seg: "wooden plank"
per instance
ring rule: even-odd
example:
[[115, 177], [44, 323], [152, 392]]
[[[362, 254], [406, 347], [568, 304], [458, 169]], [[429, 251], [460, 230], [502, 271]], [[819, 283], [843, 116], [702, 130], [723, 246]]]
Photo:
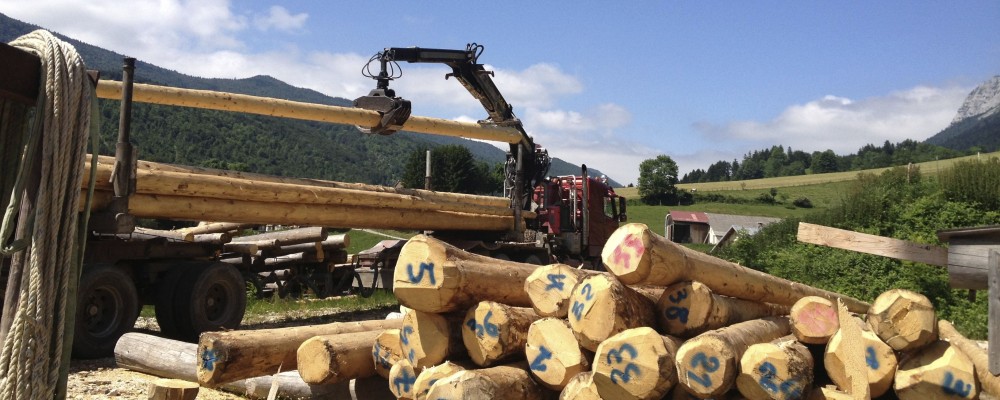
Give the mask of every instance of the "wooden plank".
[[0, 79], [0, 97], [13, 100], [28, 105], [35, 105], [38, 94], [41, 70], [41, 62], [39, 57], [4, 43], [0, 42]]
[[1000, 376], [1000, 252], [996, 251], [990, 252], [989, 293], [989, 316], [988, 320], [989, 360], [989, 368], [991, 373], [995, 376]]
[[797, 239], [802, 242], [876, 255], [946, 267], [948, 259], [948, 254], [946, 249], [942, 247], [889, 238], [801, 222], [800, 221]]

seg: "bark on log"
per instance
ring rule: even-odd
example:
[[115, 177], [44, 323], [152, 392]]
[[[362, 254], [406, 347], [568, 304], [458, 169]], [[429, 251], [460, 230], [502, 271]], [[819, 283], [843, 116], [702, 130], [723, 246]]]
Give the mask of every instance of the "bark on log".
[[552, 390], [563, 390], [571, 380], [579, 374], [590, 370], [593, 354], [582, 349], [567, 321], [563, 319], [550, 317], [538, 320], [530, 325], [525, 350], [531, 373], [541, 384]]
[[839, 329], [839, 323], [835, 306], [831, 301], [823, 297], [807, 296], [796, 302], [791, 309], [789, 316], [792, 324], [792, 332], [799, 341], [808, 344], [826, 344]]
[[197, 397], [200, 387], [197, 383], [174, 379], [159, 378], [150, 382], [148, 389], [148, 400], [193, 400]]
[[789, 308], [785, 306], [754, 302], [716, 294], [702, 283], [695, 281], [687, 281], [674, 284], [666, 288], [657, 303], [659, 325], [665, 333], [680, 337], [691, 337], [709, 330], [716, 329], [736, 323], [769, 316], [788, 315]]
[[740, 373], [736, 381], [737, 388], [742, 395], [751, 400], [771, 400], [802, 399], [811, 391], [814, 374], [814, 361], [809, 349], [799, 342], [791, 335], [771, 342], [751, 345], [742, 356], [740, 363]]
[[466, 365], [445, 361], [446, 362], [433, 367], [426, 368], [418, 374], [416, 379], [413, 384], [413, 398], [416, 400], [425, 400], [432, 385], [441, 379], [454, 374], [471, 368], [471, 365]]
[[532, 304], [524, 289], [524, 282], [537, 266], [496, 259], [469, 253], [436, 239], [422, 235], [417, 235], [410, 239], [402, 249], [395, 268], [393, 291], [401, 304], [416, 310], [437, 313], [459, 310], [463, 311], [480, 301], [494, 301], [518, 307], [528, 307]]
[[188, 233], [178, 230], [160, 230], [136, 227], [133, 234], [144, 235], [155, 237], [163, 237], [175, 240], [198, 243], [220, 244], [229, 243], [233, 237], [228, 233], [214, 233], [198, 234]]
[[376, 373], [384, 378], [389, 379], [390, 371], [393, 365], [403, 358], [402, 345], [400, 341], [400, 329], [385, 329], [376, 339], [372, 351], [373, 361], [375, 365]]
[[[137, 83], [133, 87], [133, 101], [138, 102], [237, 112], [361, 126], [375, 126], [381, 118], [378, 112], [354, 108], [315, 104], [270, 98], [205, 90], [186, 89]], [[410, 116], [401, 128], [407, 131], [466, 138], [504, 142], [514, 144], [522, 142], [522, 135], [513, 128], [494, 125], [480, 124], [416, 116]], [[97, 83], [96, 97], [108, 99], [122, 99], [122, 82], [102, 80]]]
[[415, 382], [418, 372], [405, 358], [391, 367], [388, 380], [390, 390], [397, 399], [413, 400], [415, 397], [414, 388]]
[[790, 334], [790, 325], [786, 317], [768, 317], [760, 319], [743, 322], [719, 329], [707, 332], [685, 342], [678, 350], [676, 359], [679, 382], [689, 392], [704, 398], [723, 394], [732, 389], [739, 371], [739, 361], [746, 350], [752, 344], [768, 342]]
[[297, 369], [296, 351], [303, 342], [315, 336], [333, 334], [383, 330], [402, 327], [402, 320], [394, 319], [351, 322], [340, 322], [327, 324], [284, 328], [203, 333], [200, 337], [197, 351], [203, 361], [197, 364], [197, 381], [205, 387], [213, 387], [223, 383], [258, 376], [275, 374], [279, 368], [286, 370]]
[[258, 243], [225, 243], [223, 246], [223, 251], [227, 253], [236, 253], [249, 255], [253, 255], [259, 252], [260, 248]]
[[[193, 382], [197, 381], [197, 367], [211, 360], [199, 359], [198, 345], [158, 337], [150, 335], [132, 332], [121, 336], [115, 348], [115, 361], [118, 366], [150, 375]], [[296, 371], [289, 371], [271, 376], [263, 376], [222, 384], [219, 388], [226, 391], [255, 398], [265, 398], [275, 378], [279, 383], [279, 395], [288, 398], [307, 398], [327, 396], [333, 398], [350, 397], [350, 389], [347, 383], [323, 386], [306, 384]], [[383, 399], [387, 397], [379, 394], [387, 390], [371, 392], [371, 399]], [[356, 383], [367, 384], [367, 379]], [[381, 387], [388, 387], [385, 383]]]
[[563, 318], [568, 315], [569, 307], [569, 298], [578, 282], [598, 272], [579, 269], [563, 264], [551, 264], [536, 268], [527, 279], [524, 285], [524, 290], [528, 295], [535, 311], [542, 317], [554, 317]]
[[552, 397], [550, 393], [530, 377], [525, 363], [519, 363], [480, 369], [462, 371], [439, 380], [429, 390], [427, 397], [433, 399], [481, 399], [504, 400], [543, 400]]
[[685, 280], [700, 281], [718, 294], [760, 302], [791, 306], [800, 298], [811, 295], [832, 299], [841, 298], [853, 312], [867, 312], [869, 304], [832, 292], [785, 280], [686, 248], [652, 232], [643, 224], [631, 223], [621, 227], [612, 234], [602, 252], [602, 258], [607, 268], [626, 284], [642, 284], [664, 286]]
[[454, 359], [464, 357], [467, 352], [463, 343], [461, 329], [462, 320], [460, 316], [429, 313], [416, 310], [409, 310], [403, 317], [400, 332], [400, 341], [404, 356], [414, 368], [421, 369], [439, 364], [447, 359]]
[[199, 224], [198, 226], [178, 229], [177, 231], [187, 235], [192, 235], [218, 233], [226, 233], [248, 229], [255, 226], [252, 224], [245, 224], [222, 222], [209, 222], [211, 223]]
[[938, 340], [936, 317], [933, 305], [926, 297], [918, 293], [902, 289], [892, 289], [878, 296], [868, 312], [867, 322], [874, 332], [885, 342], [895, 350], [900, 351], [912, 351]]
[[602, 400], [593, 379], [594, 374], [591, 370], [587, 372], [582, 372], [573, 377], [560, 393], [559, 400]]
[[466, 313], [462, 330], [463, 342], [472, 361], [477, 365], [484, 367], [492, 366], [502, 361], [511, 361], [515, 358], [523, 358], [528, 334], [529, 327], [532, 323], [540, 318], [531, 308], [515, 307], [508, 306], [497, 302], [483, 301], [471, 309]]
[[995, 376], [990, 372], [987, 353], [975, 343], [966, 338], [954, 328], [950, 322], [941, 319], [938, 323], [939, 333], [942, 339], [946, 339], [955, 347], [971, 360], [975, 367], [975, 371], [981, 386], [982, 391], [994, 396], [1000, 397], [1000, 377]]
[[920, 349], [904, 358], [900, 364], [895, 377], [894, 389], [897, 396], [902, 400], [920, 399], [926, 400], [964, 398], [969, 399], [975, 399], [979, 395], [972, 361], [956, 348], [945, 341], [937, 341]]
[[[861, 330], [861, 336], [862, 340], [861, 349], [863, 349], [870, 396], [874, 398], [884, 395], [892, 386], [898, 363], [896, 356], [892, 348], [883, 342], [875, 333], [868, 330]], [[843, 333], [839, 331], [831, 337], [826, 349], [823, 363], [829, 377], [839, 387], [846, 390], [851, 388], [851, 379], [848, 373], [846, 363], [847, 351], [843, 343]]]
[[349, 236], [345, 234], [329, 236], [325, 241], [313, 243], [306, 243], [291, 245], [284, 245], [275, 249], [263, 249], [256, 255], [267, 258], [305, 252], [328, 252], [332, 250], [344, 249], [350, 245], [350, 241]]
[[252, 235], [233, 237], [232, 243], [251, 243], [261, 241], [274, 241], [278, 247], [307, 243], [323, 242], [329, 237], [326, 228], [320, 227], [307, 227], [301, 228], [267, 232]]
[[[413, 196], [429, 202], [441, 203], [445, 202], [467, 204], [472, 204], [496, 208], [509, 208], [510, 199], [502, 197], [485, 196], [402, 188], [354, 183], [349, 183], [311, 179], [286, 177], [207, 168], [158, 163], [140, 160], [136, 168], [141, 171], [157, 171], [187, 173], [256, 181], [261, 182], [280, 183], [316, 187], [344, 189], [359, 191], [396, 194], [406, 196]], [[106, 156], [99, 156], [98, 184], [97, 188], [101, 190], [113, 190], [108, 180], [111, 175], [111, 171], [108, 167], [113, 166], [115, 162], [114, 157]], [[89, 163], [84, 170], [86, 183], [86, 176], [89, 172]], [[235, 228], [229, 230], [235, 230], [244, 228]]]
[[599, 393], [605, 399], [623, 398], [642, 399], [661, 399], [678, 382], [674, 361], [677, 350], [681, 343], [679, 339], [667, 336], [662, 336], [648, 326], [624, 331], [605, 340], [596, 350], [593, 369], [594, 373], [593, 379]]
[[581, 346], [595, 352], [600, 343], [614, 335], [631, 328], [656, 325], [656, 311], [655, 302], [632, 288], [626, 286], [609, 275], [597, 274], [585, 279], [578, 284], [571, 297], [571, 306], [568, 320]]
[[371, 354], [376, 338], [383, 332], [379, 331], [367, 331], [341, 334], [316, 336], [303, 342], [297, 352], [297, 361], [299, 374], [305, 382], [313, 384], [333, 384], [376, 375], [374, 361]]

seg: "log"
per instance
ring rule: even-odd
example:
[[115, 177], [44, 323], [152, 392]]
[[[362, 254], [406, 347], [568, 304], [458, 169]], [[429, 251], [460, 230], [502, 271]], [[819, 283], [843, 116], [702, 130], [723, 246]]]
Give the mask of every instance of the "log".
[[150, 382], [148, 390], [148, 400], [193, 400], [197, 397], [200, 387], [197, 383], [181, 380], [160, 378]]
[[665, 333], [680, 337], [691, 337], [709, 330], [716, 329], [736, 323], [768, 316], [788, 315], [789, 308], [785, 306], [759, 303], [716, 294], [702, 283], [695, 281], [685, 281], [668, 286], [657, 301], [657, 311], [660, 327]]
[[515, 358], [524, 358], [529, 326], [541, 317], [530, 308], [508, 306], [497, 302], [483, 301], [468, 311], [465, 316], [462, 332], [462, 339], [472, 361], [477, 365], [483, 367], [491, 366], [503, 361], [511, 361]]
[[495, 259], [466, 252], [442, 241], [423, 235], [417, 235], [410, 239], [402, 249], [395, 268], [393, 292], [401, 304], [416, 310], [437, 313], [460, 310], [464, 311], [481, 301], [494, 301], [518, 307], [531, 307], [530, 299], [523, 289], [525, 280], [538, 266]]
[[594, 374], [593, 379], [599, 394], [604, 398], [660, 399], [678, 382], [674, 362], [674, 358], [681, 343], [679, 339], [667, 336], [662, 336], [650, 327], [641, 327], [624, 331], [609, 338], [600, 344], [595, 355], [593, 370]]
[[[399, 188], [358, 183], [349, 183], [312, 179], [285, 177], [226, 170], [168, 164], [139, 160], [136, 169], [142, 170], [190, 173], [204, 175], [209, 175], [262, 182], [284, 183], [298, 185], [346, 189], [362, 191], [397, 194], [418, 197], [430, 202], [448, 202], [479, 205], [497, 208], [509, 208], [510, 200], [504, 197], [472, 195], [458, 193], [440, 192], [418, 189]], [[110, 170], [106, 168], [98, 168], [98, 188], [102, 190], [112, 190], [110, 183], [102, 184], [110, 179]], [[108, 156], [99, 156], [99, 164], [114, 165], [116, 158]], [[89, 163], [84, 174], [89, 173]]]
[[133, 234], [143, 235], [153, 237], [163, 237], [174, 240], [198, 243], [221, 244], [230, 242], [232, 238], [230, 234], [226, 233], [213, 233], [199, 234], [187, 233], [177, 230], [160, 230], [136, 227]]
[[[870, 397], [878, 397], [883, 395], [891, 388], [898, 363], [896, 356], [892, 348], [883, 342], [879, 337], [869, 330], [861, 330], [861, 343], [859, 348], [863, 351]], [[847, 369], [847, 350], [844, 345], [844, 334], [839, 330], [831, 338], [826, 348], [823, 363], [828, 375], [835, 384], [845, 390], [851, 388], [852, 382]]]
[[391, 367], [389, 375], [389, 386], [390, 390], [397, 399], [402, 399], [413, 400], [415, 397], [414, 388], [416, 377], [419, 372], [406, 359], [402, 359]]
[[[376, 126], [381, 117], [378, 112], [362, 109], [315, 104], [270, 98], [205, 90], [185, 89], [137, 83], [133, 85], [133, 101], [137, 102], [247, 113], [324, 122], [363, 126]], [[439, 135], [504, 142], [514, 144], [522, 142], [522, 134], [513, 128], [486, 124], [480, 124], [416, 116], [410, 116], [403, 125], [402, 130]], [[114, 100], [121, 99], [122, 83], [108, 80], [102, 80], [97, 83], [96, 97]]]
[[376, 375], [374, 361], [371, 354], [376, 338], [383, 332], [379, 331], [366, 331], [341, 334], [316, 336], [303, 342], [297, 352], [297, 362], [299, 374], [305, 382], [313, 384], [333, 384]]
[[894, 388], [896, 394], [901, 400], [920, 399], [926, 400], [964, 398], [969, 399], [975, 399], [978, 395], [974, 365], [971, 360], [946, 341], [936, 341], [910, 354], [901, 361], [895, 377]]
[[252, 235], [233, 237], [232, 243], [255, 243], [263, 241], [270, 242], [274, 242], [277, 247], [287, 246], [306, 243], [322, 242], [327, 239], [328, 235], [326, 228], [320, 227], [308, 227], [294, 229], [266, 232]]
[[376, 373], [388, 380], [391, 367], [402, 359], [402, 346], [400, 340], [400, 329], [386, 329], [379, 334], [376, 339], [372, 351], [373, 361], [375, 365]]
[[525, 351], [531, 373], [539, 383], [553, 390], [563, 390], [573, 378], [582, 372], [590, 371], [593, 355], [582, 349], [567, 321], [559, 318], [547, 317], [534, 322], [529, 327]]
[[308, 339], [320, 335], [371, 331], [398, 328], [402, 326], [402, 320], [376, 320], [352, 322], [339, 322], [320, 325], [256, 330], [242, 330], [222, 332], [205, 332], [200, 337], [197, 351], [203, 361], [197, 364], [197, 380], [202, 386], [213, 387], [226, 382], [258, 376], [275, 374], [278, 370], [293, 370], [297, 368], [296, 352], [301, 344]]
[[532, 272], [525, 282], [524, 289], [531, 301], [532, 306], [538, 315], [545, 317], [554, 317], [563, 318], [568, 315], [569, 307], [569, 298], [578, 282], [595, 273], [594, 271], [578, 269], [564, 264], [552, 264], [539, 267]]
[[400, 333], [400, 341], [404, 356], [414, 368], [421, 369], [439, 364], [447, 359], [455, 359], [465, 357], [467, 352], [463, 344], [461, 329], [462, 319], [458, 316], [429, 313], [416, 310], [408, 310], [403, 318]]
[[841, 343], [840, 348], [843, 353], [840, 356], [843, 361], [844, 368], [848, 383], [841, 387], [855, 399], [866, 399], [871, 398], [870, 387], [868, 383], [868, 368], [865, 359], [866, 348], [862, 334], [862, 326], [859, 322], [848, 310], [842, 301], [838, 299], [837, 304], [837, 314], [840, 327], [838, 332], [841, 336]]
[[703, 398], [721, 395], [733, 388], [736, 378], [739, 373], [739, 362], [746, 349], [752, 344], [768, 342], [790, 334], [790, 323], [786, 317], [768, 317], [755, 320], [747, 321], [704, 333], [685, 342], [677, 351], [676, 363], [679, 382], [689, 392]]
[[718, 294], [760, 302], [791, 306], [800, 298], [812, 295], [833, 299], [842, 298], [853, 312], [866, 312], [869, 307], [867, 303], [832, 292], [785, 280], [686, 248], [650, 231], [645, 224], [630, 223], [619, 228], [610, 237], [602, 252], [602, 258], [608, 269], [626, 284], [640, 284], [665, 286], [684, 280], [700, 281]]
[[236, 253], [249, 255], [253, 255], [257, 254], [260, 250], [260, 243], [225, 243], [223, 246], [223, 251], [227, 253]]
[[918, 293], [902, 289], [893, 289], [883, 293], [877, 297], [868, 313], [867, 321], [872, 330], [885, 342], [896, 351], [912, 351], [938, 340], [936, 317], [934, 308], [928, 298]]
[[578, 284], [571, 297], [571, 308], [568, 318], [570, 325], [582, 347], [595, 352], [598, 345], [609, 337], [631, 328], [656, 325], [656, 309], [655, 302], [634, 289], [624, 285], [609, 275], [597, 274], [585, 279]]
[[593, 380], [594, 373], [590, 371], [586, 372], [582, 372], [573, 377], [560, 393], [559, 400], [602, 400], [602, 399]]
[[471, 365], [466, 365], [447, 361], [436, 366], [427, 368], [420, 372], [413, 384], [413, 395], [415, 400], [423, 400], [427, 399], [427, 395], [432, 385], [441, 379], [467, 369], [466, 366], [471, 367]]
[[751, 400], [769, 400], [802, 399], [809, 393], [813, 382], [813, 367], [814, 361], [809, 349], [799, 342], [791, 335], [771, 342], [751, 345], [743, 355], [740, 361], [740, 373], [736, 381], [737, 388], [742, 395]]
[[[210, 222], [212, 223], [199, 224], [198, 226], [178, 229], [177, 231], [186, 235], [210, 234], [215, 233], [227, 233], [252, 228], [256, 225], [250, 224], [245, 224], [222, 222]], [[89, 168], [84, 170], [89, 171]]]
[[344, 234], [339, 235], [332, 235], [322, 242], [297, 244], [293, 245], [282, 245], [281, 247], [272, 249], [263, 249], [256, 255], [267, 258], [311, 251], [314, 252], [324, 252], [332, 250], [343, 249], [350, 245], [349, 235]]
[[1000, 398], [1000, 377], [995, 376], [990, 372], [988, 356], [985, 350], [959, 333], [950, 322], [943, 320], [939, 320], [938, 325], [940, 337], [946, 340], [950, 343], [968, 358], [975, 366], [976, 375], [980, 383], [981, 391]]
[[809, 344], [826, 344], [839, 329], [839, 322], [834, 304], [826, 298], [815, 296], [807, 296], [796, 302], [791, 309], [789, 315], [792, 325], [792, 333], [801, 342]]
[[[121, 337], [115, 347], [115, 361], [117, 366], [150, 375], [193, 382], [197, 381], [196, 367], [209, 360], [199, 360], [197, 345], [140, 333], [130, 332]], [[296, 371], [288, 371], [272, 376], [264, 376], [227, 383], [220, 386], [223, 390], [243, 395], [247, 395], [257, 398], [265, 398], [274, 380], [279, 381], [279, 394], [284, 397], [299, 398], [322, 397], [322, 396], [337, 397], [350, 396], [349, 384], [329, 385], [323, 386], [306, 384]], [[377, 392], [373, 392], [371, 398], [380, 398]]]
[[441, 379], [432, 385], [426, 397], [432, 399], [455, 399], [528, 400], [542, 400], [551, 397], [549, 392], [531, 378], [528, 372], [526, 363], [519, 363], [492, 367], [483, 369], [461, 371]]

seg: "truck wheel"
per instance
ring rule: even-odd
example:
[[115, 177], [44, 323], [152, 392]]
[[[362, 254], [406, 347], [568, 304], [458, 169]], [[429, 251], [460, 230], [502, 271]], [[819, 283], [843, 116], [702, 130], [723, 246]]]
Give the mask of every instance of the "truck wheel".
[[194, 342], [202, 332], [225, 329], [233, 329], [239, 326], [243, 318], [247, 302], [245, 282], [241, 274], [234, 266], [223, 263], [216, 263], [203, 267], [196, 267], [189, 270], [181, 279], [174, 301], [174, 310], [178, 339]]
[[531, 254], [526, 257], [525, 258], [523, 262], [528, 264], [539, 265], [543, 265], [543, 263], [542, 258], [535, 254]]
[[130, 275], [120, 267], [109, 265], [100, 265], [84, 270], [79, 283], [72, 355], [76, 358], [95, 358], [111, 356], [119, 338], [134, 326], [138, 316], [139, 302], [137, 290]]
[[175, 294], [177, 293], [179, 284], [181, 280], [193, 266], [190, 264], [180, 264], [171, 267], [161, 278], [157, 284], [155, 298], [155, 316], [162, 335], [169, 338], [177, 338], [177, 324], [175, 314]]

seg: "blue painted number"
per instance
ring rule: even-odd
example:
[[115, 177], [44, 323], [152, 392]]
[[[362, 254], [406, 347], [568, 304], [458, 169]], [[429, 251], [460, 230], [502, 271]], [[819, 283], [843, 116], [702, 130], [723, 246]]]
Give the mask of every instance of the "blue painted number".
[[955, 379], [953, 374], [949, 371], [945, 372], [943, 385], [942, 389], [946, 394], [964, 397], [968, 397], [972, 390], [972, 386], [970, 383], [966, 383], [960, 379]]
[[690, 370], [686, 373], [688, 378], [703, 386], [708, 387], [712, 385], [711, 378], [708, 373], [714, 372], [719, 369], [720, 363], [717, 357], [709, 357], [700, 351], [690, 360], [690, 368], [701, 368], [707, 372], [699, 375]]
[[877, 370], [880, 366], [880, 364], [873, 346], [868, 346], [866, 349], [866, 362], [870, 369]]
[[560, 291], [564, 291], [565, 282], [562, 281], [566, 278], [566, 274], [548, 274], [547, 277], [550, 283], [546, 286], [545, 290], [549, 291], [553, 289]]
[[420, 263], [417, 274], [415, 276], [412, 264], [407, 264], [407, 270], [408, 278], [411, 283], [417, 283], [422, 282], [426, 271], [431, 285], [437, 284], [434, 273], [434, 263]]
[[543, 372], [547, 370], [547, 366], [543, 363], [547, 360], [552, 358], [553, 353], [543, 346], [539, 346], [539, 353], [533, 361], [531, 362], [530, 367], [531, 370], [536, 371]]

